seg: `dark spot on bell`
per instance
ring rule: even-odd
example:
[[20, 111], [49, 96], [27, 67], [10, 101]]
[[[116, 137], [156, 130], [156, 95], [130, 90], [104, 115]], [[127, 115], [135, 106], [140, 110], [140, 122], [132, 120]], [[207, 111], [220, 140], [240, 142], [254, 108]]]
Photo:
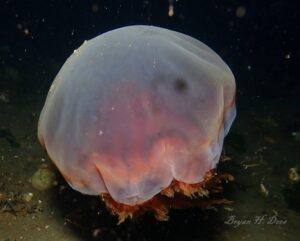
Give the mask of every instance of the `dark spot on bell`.
[[184, 79], [178, 78], [177, 80], [176, 78], [175, 85], [175, 89], [179, 92], [184, 92], [186, 91], [188, 86], [186, 81]]

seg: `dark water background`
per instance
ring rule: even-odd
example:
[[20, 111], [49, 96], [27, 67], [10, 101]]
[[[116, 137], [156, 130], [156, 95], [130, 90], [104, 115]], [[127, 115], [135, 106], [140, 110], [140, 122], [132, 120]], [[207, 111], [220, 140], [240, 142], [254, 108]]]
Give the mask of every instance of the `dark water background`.
[[[52, 64], [57, 68], [52, 72], [54, 77], [58, 68], [63, 64], [66, 59], [84, 40], [92, 38], [106, 31], [127, 25], [144, 24], [161, 26], [190, 35], [204, 42], [221, 55], [232, 69], [236, 77], [240, 93], [255, 98], [263, 96], [263, 98], [284, 98], [299, 93], [299, 82], [297, 78], [299, 58], [299, 8], [296, 1], [290, 0], [266, 0], [262, 1], [222, 0], [199, 1], [195, 0], [180, 1], [174, 1], [175, 14], [172, 18], [168, 16], [169, 0], [128, 1], [116, 0], [91, 1], [67, 0], [32, 1], [2, 0], [0, 7], [0, 46], [2, 46], [0, 64], [15, 67], [25, 76], [21, 84], [20, 91], [30, 91], [34, 88], [38, 89], [43, 85], [49, 85], [53, 78], [44, 80], [43, 75], [46, 67]], [[242, 6], [245, 10], [245, 17], [237, 17], [236, 10]], [[1, 83], [0, 87], [5, 90], [5, 83]], [[32, 72], [33, 64], [35, 68]]]
[[[295, 0], [185, 0], [172, 1], [164, 0], [97, 0], [50, 0], [46, 1], [20, 0], [0, 0], [0, 175], [0, 240], [69, 240], [73, 233], [84, 240], [98, 239], [103, 240], [271, 240], [297, 241], [300, 234], [298, 229], [300, 204], [299, 184], [292, 184], [287, 177], [288, 169], [300, 165], [300, 143], [293, 133], [300, 134], [300, 19], [299, 3]], [[36, 135], [37, 120], [49, 87], [58, 71], [69, 55], [86, 40], [105, 32], [119, 27], [138, 24], [155, 25], [184, 33], [194, 37], [205, 43], [218, 53], [231, 68], [236, 78], [237, 86], [237, 102], [238, 116], [233, 128], [225, 143], [233, 161], [226, 164], [224, 168], [236, 176], [236, 183], [229, 188], [229, 194], [236, 203], [233, 213], [242, 219], [249, 218], [259, 215], [271, 215], [275, 214], [288, 221], [287, 225], [245, 225], [241, 227], [234, 227], [223, 225], [229, 216], [224, 210], [220, 213], [175, 212], [169, 222], [161, 223], [148, 216], [137, 224], [126, 223], [122, 226], [115, 226], [115, 221], [108, 214], [99, 220], [89, 207], [98, 208], [96, 199], [85, 197], [68, 189], [62, 197], [58, 188], [46, 194], [36, 192], [25, 182], [39, 166], [39, 160], [48, 158], [37, 142]], [[22, 192], [22, 188], [31, 192], [38, 198], [32, 202], [44, 201], [43, 212], [36, 213], [37, 223], [31, 223], [31, 234], [23, 230], [23, 224], [31, 221], [27, 216], [11, 215], [7, 212], [7, 200], [1, 197], [1, 193]], [[49, 235], [41, 238], [37, 226], [45, 221], [43, 217], [49, 214], [53, 220], [52, 209], [62, 213], [56, 224], [51, 224]], [[259, 192], [262, 180], [270, 192], [269, 197], [263, 197]], [[246, 167], [240, 164], [248, 161], [254, 165], [254, 171], [244, 172]], [[168, 8], [173, 1], [174, 7], [174, 16], [168, 16]], [[25, 183], [21, 188], [16, 184], [20, 180]], [[10, 224], [10, 229], [6, 228], [5, 223]], [[236, 11], [244, 11], [240, 16]]]

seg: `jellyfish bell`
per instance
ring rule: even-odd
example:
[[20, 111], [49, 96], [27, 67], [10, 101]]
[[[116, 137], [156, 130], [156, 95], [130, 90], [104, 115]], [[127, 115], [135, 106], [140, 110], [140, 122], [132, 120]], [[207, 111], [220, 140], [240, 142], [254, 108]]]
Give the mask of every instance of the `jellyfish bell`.
[[[178, 208], [191, 205], [201, 206], [201, 199], [190, 205], [190, 198], [196, 196], [205, 196], [218, 190], [217, 185], [221, 179], [232, 179], [231, 175], [219, 175], [214, 170], [220, 158], [224, 138], [228, 132], [236, 115], [235, 104], [235, 81], [231, 70], [217, 54], [202, 42], [181, 33], [153, 26], [129, 26], [110, 31], [86, 42], [68, 58], [51, 85], [46, 101], [41, 113], [38, 126], [38, 137], [48, 154], [72, 188], [82, 193], [92, 195], [100, 195], [111, 212], [119, 216], [120, 221], [146, 211], [152, 211], [159, 220], [166, 219], [169, 207]], [[212, 200], [207, 206], [221, 202]]]

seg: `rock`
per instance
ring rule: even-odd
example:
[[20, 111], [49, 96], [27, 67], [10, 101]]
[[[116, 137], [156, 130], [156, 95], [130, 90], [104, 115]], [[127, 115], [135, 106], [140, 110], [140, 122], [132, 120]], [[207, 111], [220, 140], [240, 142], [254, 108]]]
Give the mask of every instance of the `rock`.
[[31, 180], [32, 186], [36, 189], [40, 191], [44, 191], [49, 189], [53, 187], [56, 181], [56, 177], [55, 175], [50, 168], [46, 166], [42, 166], [34, 173]]
[[28, 193], [24, 193], [22, 196], [22, 200], [25, 202], [30, 202], [32, 199], [34, 195], [32, 194], [34, 193], [29, 192]]

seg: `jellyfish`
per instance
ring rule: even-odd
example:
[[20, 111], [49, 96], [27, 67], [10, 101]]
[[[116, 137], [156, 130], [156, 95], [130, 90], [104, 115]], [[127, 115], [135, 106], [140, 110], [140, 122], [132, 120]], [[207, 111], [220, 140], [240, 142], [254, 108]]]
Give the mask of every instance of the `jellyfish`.
[[230, 69], [216, 53], [202, 42], [184, 34], [159, 27], [138, 25], [124, 27], [107, 32], [83, 43], [67, 60], [52, 83], [39, 119], [38, 128], [38, 138], [50, 157], [71, 187], [84, 194], [101, 196], [112, 213], [118, 215], [120, 222], [142, 211], [152, 211], [159, 220], [167, 219], [168, 208], [183, 205], [181, 201], [182, 197], [207, 196], [221, 177], [214, 172], [219, 161], [224, 139], [230, 128], [236, 115], [235, 100], [235, 79]]

